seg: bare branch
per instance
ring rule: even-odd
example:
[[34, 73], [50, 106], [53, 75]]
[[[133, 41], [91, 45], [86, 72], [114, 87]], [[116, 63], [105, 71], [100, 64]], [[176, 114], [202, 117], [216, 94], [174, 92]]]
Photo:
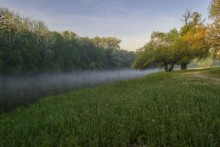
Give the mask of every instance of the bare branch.
[[184, 15], [181, 17], [184, 17], [180, 20], [183, 21], [184, 21], [185, 25], [188, 25], [189, 21], [189, 19], [193, 17], [192, 11], [192, 7], [190, 10], [186, 9], [186, 11]]

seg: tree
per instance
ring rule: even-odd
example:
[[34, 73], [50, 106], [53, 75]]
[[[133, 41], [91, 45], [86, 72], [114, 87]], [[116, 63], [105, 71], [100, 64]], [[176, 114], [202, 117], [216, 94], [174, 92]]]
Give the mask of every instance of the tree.
[[214, 56], [216, 59], [220, 59], [220, 0], [212, 0], [209, 7], [209, 13], [210, 19], [211, 17], [214, 21], [213, 23], [208, 25], [208, 43], [209, 43], [211, 47], [214, 52]]
[[210, 16], [209, 14], [210, 18], [216, 19], [215, 20], [220, 18], [220, 0], [212, 0], [209, 7], [209, 12]]
[[[181, 29], [180, 31], [181, 39], [179, 45], [179, 53], [181, 56], [178, 62], [181, 66], [181, 70], [183, 70], [187, 69], [187, 65], [195, 58], [199, 56], [199, 57], [203, 57], [208, 51], [206, 47], [202, 46], [197, 46], [195, 49], [195, 45], [196, 43], [198, 44], [199, 41], [205, 40], [206, 33], [206, 29], [204, 29], [204, 25], [203, 24], [204, 20], [202, 20], [201, 16], [202, 15], [196, 12], [191, 12], [191, 10], [186, 10], [185, 14], [183, 16], [184, 25]], [[201, 50], [206, 51], [205, 53], [203, 52], [201, 52]], [[195, 40], [193, 41], [192, 42], [193, 38]], [[197, 37], [199, 36], [200, 38]], [[196, 41], [198, 42], [193, 42]]]
[[133, 51], [129, 51], [121, 49], [122, 50], [117, 50], [120, 52], [118, 52], [121, 58], [120, 67], [119, 65], [120, 68], [125, 67], [130, 68], [133, 62], [136, 57], [136, 53]]
[[187, 10], [183, 16], [184, 26], [179, 30], [173, 29], [166, 33], [160, 32], [154, 32], [152, 33], [150, 42], [145, 45], [142, 50], [138, 52], [138, 56], [136, 60], [132, 66], [135, 68], [145, 68], [153, 66], [156, 67], [164, 67], [165, 71], [172, 71], [175, 64], [181, 65], [181, 70], [187, 69], [187, 65], [195, 58], [200, 59], [206, 58], [209, 54], [210, 47], [207, 41], [207, 27], [203, 25], [203, 21], [201, 18], [201, 14], [194, 12], [192, 14], [191, 10]]
[[174, 65], [178, 62], [179, 56], [177, 50], [178, 45], [179, 35], [178, 31], [176, 29], [172, 29], [167, 33], [158, 32], [154, 32], [151, 34], [151, 38], [150, 42], [145, 45], [141, 50], [139, 50], [137, 59], [136, 60], [133, 64], [132, 67], [134, 68], [138, 68], [143, 69], [149, 67], [164, 67], [165, 71], [172, 71], [174, 67]]
[[99, 38], [101, 37], [95, 37], [93, 40], [93, 41], [99, 48], [103, 48], [105, 51], [107, 62], [107, 64], [108, 68], [112, 68], [120, 66], [119, 65], [120, 59], [118, 58], [120, 58], [116, 52], [118, 51], [116, 50], [120, 50], [120, 46], [121, 40], [115, 37], [105, 37]]
[[18, 14], [6, 8], [0, 8], [0, 74], [14, 74], [26, 72], [64, 71], [68, 71], [81, 69], [85, 69], [118, 68], [129, 67], [133, 61], [135, 54], [132, 52], [121, 50], [119, 45], [121, 40], [115, 37], [97, 37], [93, 38], [85, 37], [81, 37], [74, 33], [70, 31], [58, 32], [50, 31], [47, 27], [44, 22], [26, 17], [22, 17]]
[[0, 26], [1, 40], [0, 44], [1, 48], [0, 50], [2, 57], [2, 69], [6, 71], [6, 72], [10, 72], [15, 71], [13, 72], [18, 72], [23, 69], [22, 68], [23, 61], [22, 56], [22, 50], [23, 49], [19, 48], [20, 40], [19, 38], [22, 36], [24, 27], [22, 22], [23, 20], [19, 15], [8, 9], [2, 8], [0, 8]]
[[209, 25], [208, 26], [208, 30], [207, 28], [208, 33], [207, 34], [208, 44], [209, 44], [211, 49], [212, 49], [214, 53], [214, 57], [217, 59], [220, 59], [220, 24], [219, 20], [217, 21], [216, 21], [213, 23]]

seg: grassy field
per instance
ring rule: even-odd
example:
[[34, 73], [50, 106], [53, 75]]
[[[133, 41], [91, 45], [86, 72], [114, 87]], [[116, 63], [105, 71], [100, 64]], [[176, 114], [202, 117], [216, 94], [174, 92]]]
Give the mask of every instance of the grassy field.
[[220, 68], [214, 69], [190, 70], [185, 72], [179, 71], [168, 73], [156, 73], [137, 80], [124, 81], [97, 87], [84, 89], [56, 96], [49, 97], [42, 99], [38, 103], [25, 107], [19, 108], [13, 112], [0, 114], [0, 146], [8, 147], [11, 146], [145, 146], [220, 146]]

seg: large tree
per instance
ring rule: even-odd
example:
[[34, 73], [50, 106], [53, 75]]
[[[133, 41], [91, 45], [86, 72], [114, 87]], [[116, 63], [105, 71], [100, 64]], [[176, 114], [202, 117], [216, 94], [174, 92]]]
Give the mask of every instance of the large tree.
[[[179, 61], [178, 60], [178, 64], [180, 64], [182, 70], [183, 70], [187, 69], [187, 65], [195, 58], [199, 56], [200, 57], [202, 57], [209, 51], [207, 49], [205, 53], [200, 51], [208, 48], [203, 49], [204, 46], [200, 46], [200, 49], [197, 45], [196, 49], [194, 43], [196, 39], [198, 44], [198, 35], [203, 38], [199, 40], [204, 40], [205, 38], [205, 31], [206, 31], [203, 26], [204, 26], [203, 24], [204, 20], [202, 20], [201, 16], [202, 15], [196, 12], [192, 12], [191, 10], [186, 10], [185, 15], [184, 13], [182, 21], [184, 21], [184, 25], [182, 26], [180, 30], [181, 40], [181, 46], [179, 46], [179, 51], [181, 55], [181, 57]], [[201, 31], [203, 31], [202, 35], [204, 36], [201, 36]], [[194, 41], [192, 41], [193, 39]], [[204, 53], [204, 55], [202, 54]]]
[[152, 33], [150, 42], [147, 43], [142, 49], [138, 51], [138, 57], [131, 67], [135, 68], [138, 68], [143, 69], [149, 67], [164, 67], [165, 71], [172, 71], [179, 58], [179, 56], [177, 51], [179, 36], [178, 30], [174, 29], [172, 31], [171, 29], [168, 33], [158, 32], [154, 32]]
[[195, 12], [192, 13], [191, 10], [187, 10], [183, 16], [184, 26], [178, 31], [175, 29], [171, 30], [167, 33], [159, 32], [154, 32], [152, 33], [150, 42], [145, 45], [138, 53], [138, 59], [134, 62], [133, 67], [136, 68], [145, 68], [153, 66], [154, 67], [164, 67], [165, 71], [172, 71], [175, 64], [179, 64], [182, 70], [187, 69], [187, 65], [195, 58], [200, 59], [204, 58], [208, 56], [210, 47], [207, 42], [207, 27], [203, 25], [203, 22], [199, 13]]

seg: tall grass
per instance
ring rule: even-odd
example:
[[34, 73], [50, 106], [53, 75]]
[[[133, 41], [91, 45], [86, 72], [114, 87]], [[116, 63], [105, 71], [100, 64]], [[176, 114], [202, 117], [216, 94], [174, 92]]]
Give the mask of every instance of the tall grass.
[[13, 112], [0, 114], [0, 145], [3, 146], [145, 146], [220, 146], [220, 84], [204, 79], [196, 78], [178, 71], [173, 73], [161, 73], [153, 74], [141, 79], [119, 82], [94, 88], [89, 88], [80, 90], [73, 92], [41, 99], [39, 103], [34, 104], [27, 108], [20, 108]]

